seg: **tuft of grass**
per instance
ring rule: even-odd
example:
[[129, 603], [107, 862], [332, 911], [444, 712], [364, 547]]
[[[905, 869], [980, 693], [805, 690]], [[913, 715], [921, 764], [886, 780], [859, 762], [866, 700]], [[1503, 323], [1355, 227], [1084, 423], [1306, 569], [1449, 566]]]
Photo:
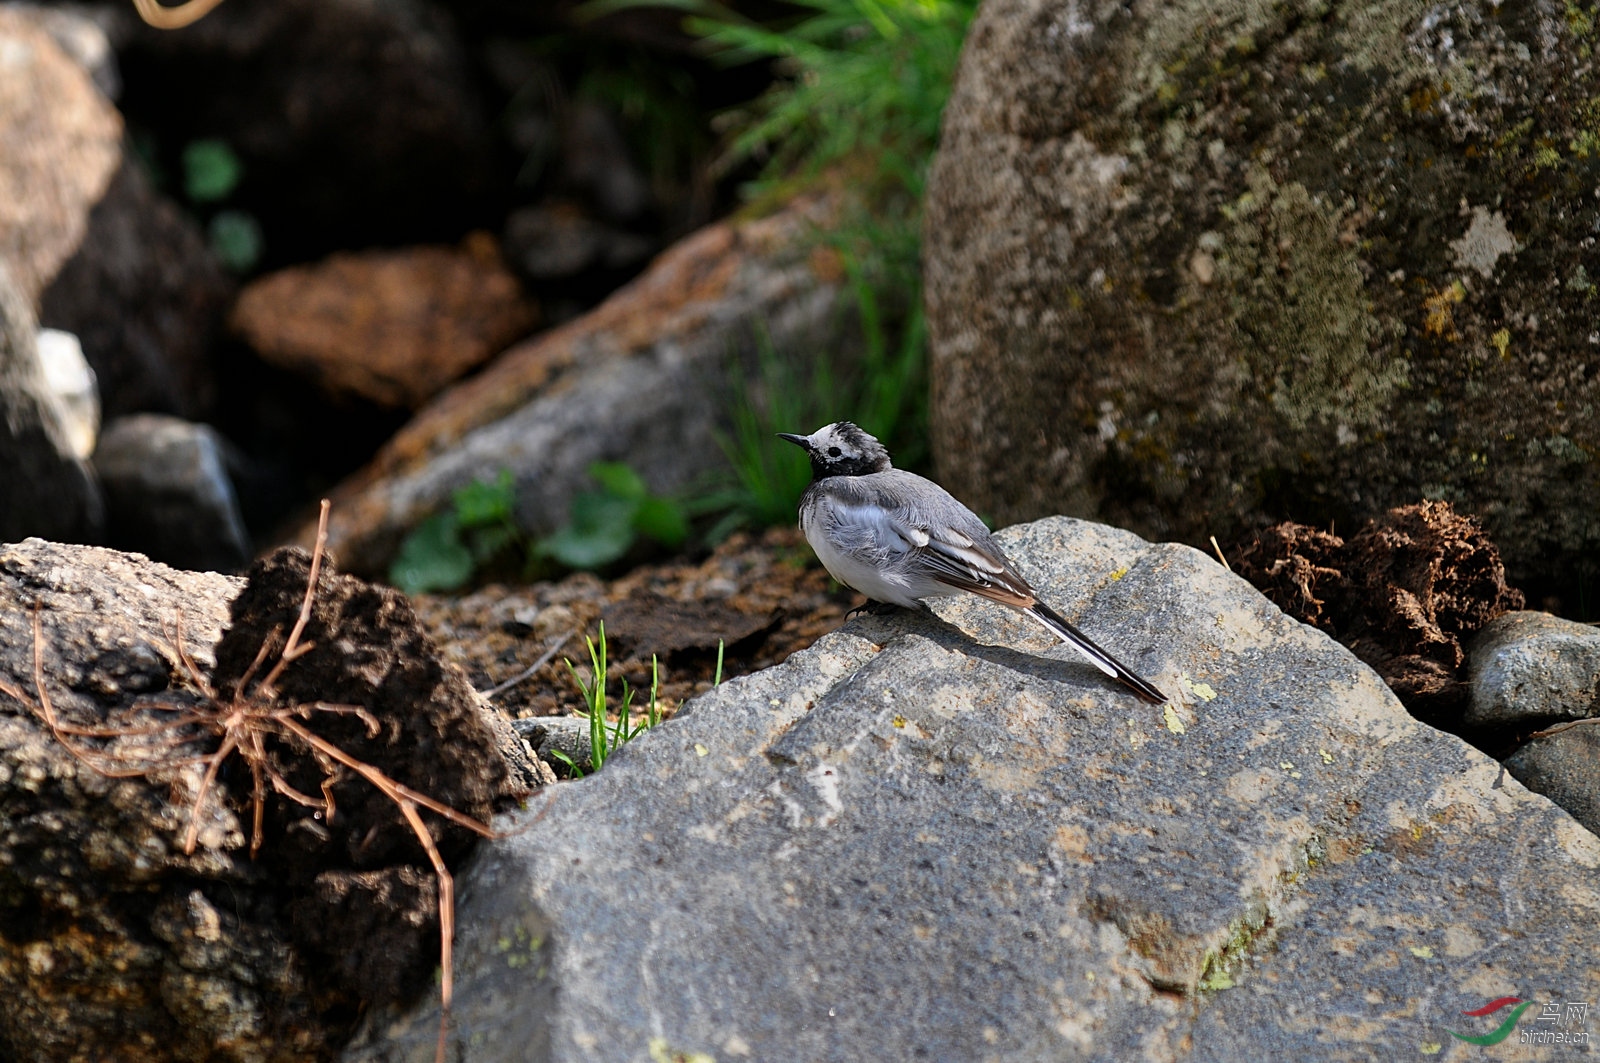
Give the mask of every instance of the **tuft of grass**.
[[791, 0], [792, 16], [759, 23], [714, 0], [593, 0], [582, 9], [590, 16], [638, 6], [676, 8], [687, 13], [686, 30], [702, 39], [715, 60], [730, 65], [770, 61], [777, 76], [773, 86], [757, 100], [726, 117], [735, 131], [724, 154], [723, 169], [749, 160], [761, 164], [764, 182], [787, 181], [793, 176], [812, 177], [839, 164], [870, 157], [876, 177], [902, 185], [919, 197], [965, 33], [979, 0]]
[[572, 758], [558, 750], [552, 754], [564, 763], [572, 776], [581, 778], [586, 774], [599, 771], [611, 754], [622, 745], [662, 722], [659, 698], [659, 667], [657, 658], [653, 653], [650, 695], [643, 718], [637, 723], [632, 722], [632, 703], [636, 693], [623, 678], [622, 683], [622, 700], [613, 723], [607, 723], [608, 697], [606, 689], [607, 646], [603, 620], [598, 628], [598, 640], [585, 637], [590, 659], [590, 677], [586, 682], [570, 658], [564, 660], [584, 699], [589, 725], [591, 756], [587, 773]]

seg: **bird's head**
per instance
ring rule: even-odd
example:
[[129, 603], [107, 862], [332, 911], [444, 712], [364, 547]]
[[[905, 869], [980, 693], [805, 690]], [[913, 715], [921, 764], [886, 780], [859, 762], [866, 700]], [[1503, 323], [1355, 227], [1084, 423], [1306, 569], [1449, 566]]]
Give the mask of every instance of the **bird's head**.
[[841, 421], [826, 425], [809, 435], [782, 433], [778, 436], [807, 450], [816, 477], [865, 475], [890, 469], [892, 465], [888, 451], [878, 440], [851, 422]]

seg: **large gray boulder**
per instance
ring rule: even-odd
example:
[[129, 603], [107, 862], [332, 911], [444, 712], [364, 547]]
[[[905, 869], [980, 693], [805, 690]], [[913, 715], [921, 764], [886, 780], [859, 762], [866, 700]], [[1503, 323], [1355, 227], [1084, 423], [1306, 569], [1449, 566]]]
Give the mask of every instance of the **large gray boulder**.
[[[1461, 1015], [1503, 995], [1584, 997], [1598, 945], [1600, 840], [1461, 741], [1416, 723], [1367, 667], [1324, 635], [1288, 619], [1249, 586], [1196, 551], [1065, 518], [1004, 530], [1003, 545], [1050, 601], [1175, 698], [1167, 711], [1142, 705], [1022, 617], [977, 600], [943, 601], [932, 615], [861, 619], [773, 669], [726, 683], [617, 753], [599, 773], [531, 803], [477, 859], [460, 896], [453, 1050], [473, 1061], [692, 1059], [836, 1060], [1365, 1058], [1440, 1051], [1454, 1032], [1482, 1034], [1500, 1022]], [[437, 1011], [374, 1013], [346, 1060], [432, 1060]]]
[[1600, 149], [1594, 128], [1593, 19], [1553, 0], [1504, 5], [1306, 0], [1269, 4], [1233, 0], [989, 0], [970, 29], [929, 182], [926, 249], [935, 461], [951, 490], [1002, 524], [1058, 511], [1110, 520], [1152, 536], [1199, 542], [1283, 517], [1340, 529], [1425, 496], [1482, 516], [1516, 583], [1539, 578], [1552, 594], [1570, 594], [1570, 562], [1600, 545], [1592, 504], [1600, 487], [1600, 378], [1594, 374], [1595, 227], [1600, 221]]

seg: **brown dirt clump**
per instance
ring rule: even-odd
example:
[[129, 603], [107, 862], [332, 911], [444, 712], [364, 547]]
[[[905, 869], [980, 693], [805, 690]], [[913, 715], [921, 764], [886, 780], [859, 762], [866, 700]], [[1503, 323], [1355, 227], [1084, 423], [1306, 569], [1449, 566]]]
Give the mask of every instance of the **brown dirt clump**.
[[[399, 782], [480, 822], [487, 822], [508, 780], [508, 768], [474, 691], [461, 673], [441, 660], [403, 594], [322, 568], [302, 642], [313, 647], [286, 666], [265, 696], [260, 690], [258, 656], [267, 646], [267, 661], [275, 660], [300, 611], [309, 574], [310, 556], [290, 547], [257, 562], [231, 608], [231, 623], [216, 648], [215, 687], [221, 700], [270, 697], [276, 706], [318, 704], [336, 709], [305, 714], [303, 727]], [[332, 796], [333, 814], [286, 799], [268, 803], [258, 861], [287, 899], [293, 938], [321, 982], [327, 1009], [391, 1001], [420, 990], [438, 958], [437, 884], [426, 852], [395, 802], [355, 772], [309, 754], [303, 745], [275, 738], [268, 745], [274, 769], [296, 790], [313, 797]], [[477, 835], [425, 813], [440, 853], [452, 865], [466, 855]], [[239, 808], [248, 806], [252, 779], [241, 772], [229, 784]]]
[[1500, 554], [1475, 518], [1457, 514], [1447, 502], [1425, 502], [1393, 509], [1347, 541], [1331, 533], [1287, 522], [1263, 530], [1231, 552], [1232, 567], [1292, 616], [1328, 632], [1375, 669], [1415, 715], [1438, 717], [1459, 708], [1465, 696], [1465, 641], [1491, 618], [1524, 605], [1523, 593], [1507, 585]]

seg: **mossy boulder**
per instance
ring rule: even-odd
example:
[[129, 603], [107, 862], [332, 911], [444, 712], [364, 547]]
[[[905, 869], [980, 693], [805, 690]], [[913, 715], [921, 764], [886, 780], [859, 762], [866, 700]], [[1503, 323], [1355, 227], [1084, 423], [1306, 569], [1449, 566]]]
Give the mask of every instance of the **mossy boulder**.
[[932, 351], [934, 453], [945, 482], [982, 512], [1007, 523], [1057, 511], [1106, 519], [1153, 537], [1199, 542], [1283, 518], [1344, 528], [1393, 506], [1440, 498], [1482, 517], [1515, 579], [1552, 589], [1600, 551], [1600, 448], [1600, 256], [1600, 83], [1593, 74], [1600, 19], [1586, 5], [1285, 2], [1080, 3], [1076, 0], [988, 0], [968, 40], [930, 181], [926, 263]]

